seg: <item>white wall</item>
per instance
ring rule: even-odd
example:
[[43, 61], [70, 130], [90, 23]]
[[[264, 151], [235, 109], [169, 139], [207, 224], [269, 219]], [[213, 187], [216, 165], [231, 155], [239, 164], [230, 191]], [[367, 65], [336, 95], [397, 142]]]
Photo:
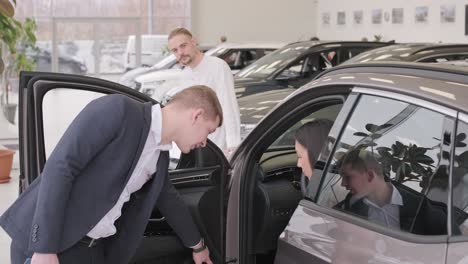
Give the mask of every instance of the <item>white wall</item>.
[[[465, 36], [465, 5], [468, 5], [468, 0], [394, 0], [390, 1], [376, 0], [318, 0], [316, 21], [318, 38], [326, 40], [361, 40], [364, 36], [373, 41], [375, 35], [382, 35], [384, 40], [389, 40], [394, 39], [398, 42], [459, 42], [466, 43], [468, 40], [468, 36]], [[455, 22], [451, 23], [441, 23], [440, 13], [442, 5], [455, 5]], [[420, 6], [428, 6], [428, 18], [426, 23], [415, 23], [415, 8]], [[392, 8], [403, 8], [403, 24], [392, 24]], [[382, 9], [383, 16], [381, 24], [372, 24], [372, 9]], [[363, 10], [363, 22], [360, 26], [353, 23], [353, 12], [359, 10]], [[346, 19], [345, 25], [337, 25], [337, 12], [344, 11]], [[330, 12], [330, 25], [324, 25], [322, 21], [322, 13]], [[384, 18], [387, 12], [388, 21]]]
[[316, 35], [315, 28], [316, 30], [316, 0], [296, 0], [290, 1], [277, 0], [192, 0], [192, 31], [202, 44], [215, 44], [219, 42], [219, 38], [223, 35], [227, 36], [229, 42], [264, 41], [286, 42], [309, 39], [311, 37]]

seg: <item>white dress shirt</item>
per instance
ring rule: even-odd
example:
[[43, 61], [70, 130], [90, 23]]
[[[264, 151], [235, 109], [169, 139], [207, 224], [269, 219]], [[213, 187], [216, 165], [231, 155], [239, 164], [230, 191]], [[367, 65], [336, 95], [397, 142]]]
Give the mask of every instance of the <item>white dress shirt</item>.
[[366, 198], [365, 197], [364, 201], [369, 207], [368, 215], [368, 219], [372, 222], [376, 223], [395, 229], [400, 229], [400, 206], [403, 206], [403, 200], [401, 195], [398, 190], [393, 184], [389, 183], [392, 187], [392, 194], [391, 198], [390, 203], [386, 204], [381, 207], [373, 202]]
[[215, 130], [215, 132], [209, 135], [209, 139], [215, 143], [221, 150], [237, 147], [240, 143], [240, 112], [234, 88], [234, 81], [232, 73], [227, 63], [219, 58], [211, 56], [203, 55], [203, 58], [195, 68], [185, 67], [182, 72], [183, 76], [183, 80], [179, 86], [175, 87], [168, 92], [167, 96], [171, 97], [182, 90], [194, 85], [205, 85], [211, 88], [215, 91], [223, 111], [223, 125]]
[[116, 204], [111, 209], [86, 236], [96, 239], [111, 236], [117, 232], [114, 222], [121, 216], [122, 206], [129, 200], [131, 194], [139, 190], [151, 177], [157, 170], [157, 164], [159, 157], [161, 151], [166, 151], [171, 149], [172, 144], [161, 145], [162, 115], [160, 105], [154, 105], [152, 108], [152, 116], [150, 130], [140, 158], [137, 163], [134, 170], [122, 192]]

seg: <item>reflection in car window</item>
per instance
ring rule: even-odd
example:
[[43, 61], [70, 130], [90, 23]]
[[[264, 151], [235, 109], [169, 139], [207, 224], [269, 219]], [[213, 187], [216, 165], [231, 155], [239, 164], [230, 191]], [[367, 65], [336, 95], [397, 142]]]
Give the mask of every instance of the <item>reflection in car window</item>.
[[[453, 229], [457, 230], [458, 224], [460, 227], [460, 234], [467, 235], [468, 233], [468, 222], [467, 218], [468, 208], [468, 141], [467, 137], [468, 131], [468, 124], [459, 121], [457, 128], [457, 134], [455, 138], [455, 147], [454, 166], [452, 175], [452, 200], [453, 198], [452, 223]], [[452, 232], [456, 235], [459, 235], [455, 232]]]
[[318, 200], [319, 204], [357, 215], [378, 224], [422, 235], [446, 235], [448, 167], [441, 165], [441, 150], [444, 144], [450, 144], [450, 140], [441, 140], [444, 129], [445, 116], [427, 109], [406, 103], [376, 96], [362, 96], [349, 121], [338, 143], [331, 163], [325, 176]]

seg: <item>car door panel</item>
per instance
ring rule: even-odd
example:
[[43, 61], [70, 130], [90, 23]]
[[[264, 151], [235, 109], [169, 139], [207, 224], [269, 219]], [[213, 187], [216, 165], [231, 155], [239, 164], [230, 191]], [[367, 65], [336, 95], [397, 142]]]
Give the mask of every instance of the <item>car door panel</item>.
[[435, 263], [444, 263], [447, 248], [445, 235], [431, 238], [403, 233], [400, 238], [398, 233], [394, 231], [394, 236], [384, 234], [382, 227], [370, 224], [358, 218], [338, 212], [333, 212], [329, 209], [322, 208], [309, 201], [303, 200], [298, 207], [285, 230], [280, 236], [278, 244], [278, 251], [275, 263], [306, 263], [313, 259], [317, 263]]
[[[20, 188], [23, 192], [32, 181], [40, 175], [47, 158], [47, 153], [51, 152], [55, 146], [57, 140], [52, 140], [54, 143], [46, 144], [49, 140], [46, 136], [50, 137], [45, 126], [53, 126], [54, 122], [48, 123], [44, 113], [66, 113], [69, 122], [89, 101], [98, 96], [117, 93], [125, 95], [141, 102], [155, 102], [150, 97], [118, 84], [102, 80], [87, 77], [59, 74], [23, 72], [20, 78], [20, 111], [19, 115], [20, 137]], [[188, 206], [196, 222], [210, 249], [212, 256], [216, 263], [221, 261], [223, 253], [223, 239], [224, 227], [222, 211], [224, 200], [224, 185], [229, 165], [223, 154], [213, 143], [209, 142], [207, 147], [202, 150], [198, 149], [182, 156], [178, 166], [175, 170], [171, 170], [169, 176], [174, 185]], [[155, 212], [149, 220], [147, 231], [157, 230], [151, 234], [154, 247], [161, 243], [158, 255], [165, 255], [187, 249], [182, 247], [179, 241], [162, 217]], [[82, 91], [91, 95], [86, 97], [79, 107], [70, 112], [70, 108], [76, 103], [77, 97], [74, 91]], [[49, 103], [54, 102], [59, 106], [43, 111], [47, 107], [43, 102]], [[150, 248], [143, 248], [144, 254], [152, 255]], [[59, 98], [55, 97], [59, 91], [63, 92]], [[52, 100], [44, 99], [53, 94]], [[169, 262], [175, 261], [169, 257]], [[65, 99], [65, 103], [59, 101]], [[53, 135], [57, 137], [62, 135]]]
[[449, 240], [447, 255], [447, 259], [446, 264], [461, 264], [468, 263], [468, 257], [466, 254], [466, 249], [468, 246], [468, 242], [466, 238], [467, 237], [460, 239]]

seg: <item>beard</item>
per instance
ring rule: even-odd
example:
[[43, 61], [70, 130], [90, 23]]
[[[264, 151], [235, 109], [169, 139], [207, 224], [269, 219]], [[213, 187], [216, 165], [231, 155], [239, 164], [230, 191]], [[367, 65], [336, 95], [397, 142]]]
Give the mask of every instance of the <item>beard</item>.
[[188, 55], [184, 55], [179, 59], [179, 63], [181, 63], [183, 65], [187, 65], [191, 63], [192, 61], [192, 57], [191, 57]]

